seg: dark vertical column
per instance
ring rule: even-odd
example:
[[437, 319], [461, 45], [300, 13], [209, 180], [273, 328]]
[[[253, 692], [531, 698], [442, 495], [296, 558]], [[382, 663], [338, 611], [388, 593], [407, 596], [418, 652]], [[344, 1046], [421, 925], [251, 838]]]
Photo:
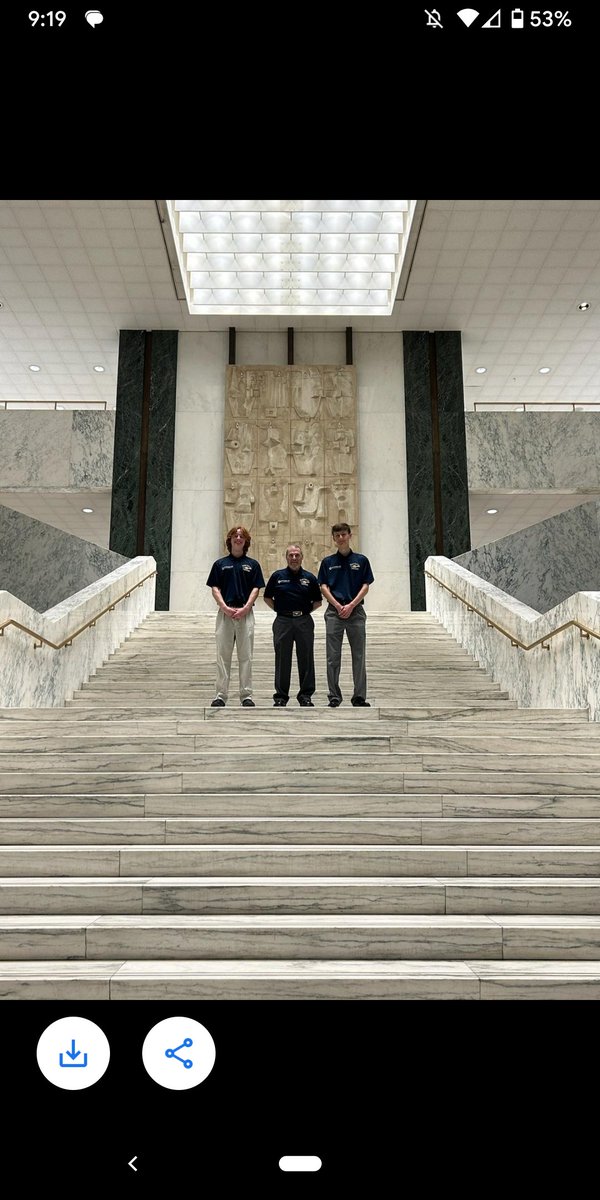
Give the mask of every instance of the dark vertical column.
[[452, 559], [470, 548], [466, 446], [460, 333], [456, 331], [436, 333], [409, 331], [403, 333], [404, 364], [411, 604], [412, 609], [425, 610], [424, 562], [430, 554], [440, 554]]
[[463, 375], [460, 332], [452, 331], [435, 332], [440, 443], [441, 499], [443, 522], [443, 549], [438, 552], [451, 559], [471, 549]]
[[176, 377], [178, 335], [176, 331], [120, 331], [110, 542], [110, 547], [128, 557], [144, 554], [152, 555], [157, 563], [156, 609], [169, 608]]
[[171, 554], [176, 385], [178, 332], [170, 330], [153, 332], [152, 341], [147, 469], [146, 488], [144, 554], [151, 554], [157, 560], [156, 609], [169, 609]]
[[139, 487], [146, 335], [144, 331], [121, 330], [119, 340], [119, 348], [111, 509], [110, 548], [128, 557], [135, 557], [137, 552], [140, 504]]
[[287, 334], [287, 361], [288, 365], [294, 365], [294, 327], [288, 327]]
[[403, 333], [408, 511], [411, 609], [425, 609], [425, 595], [423, 573], [423, 564], [428, 555], [435, 552], [435, 514], [433, 472], [433, 447], [430, 387], [430, 354], [428, 333], [411, 331]]
[[346, 365], [353, 365], [353, 332], [352, 327], [346, 327], [345, 334], [346, 332]]
[[228, 361], [229, 365], [236, 365], [236, 331], [235, 327], [229, 327], [229, 352]]

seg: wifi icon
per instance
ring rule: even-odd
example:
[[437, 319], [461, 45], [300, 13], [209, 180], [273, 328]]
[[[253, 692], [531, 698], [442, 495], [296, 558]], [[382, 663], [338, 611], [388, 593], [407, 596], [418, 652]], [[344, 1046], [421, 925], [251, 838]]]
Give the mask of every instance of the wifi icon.
[[466, 8], [459, 11], [457, 15], [463, 22], [468, 27], [474, 22], [479, 15], [478, 11], [470, 8]]

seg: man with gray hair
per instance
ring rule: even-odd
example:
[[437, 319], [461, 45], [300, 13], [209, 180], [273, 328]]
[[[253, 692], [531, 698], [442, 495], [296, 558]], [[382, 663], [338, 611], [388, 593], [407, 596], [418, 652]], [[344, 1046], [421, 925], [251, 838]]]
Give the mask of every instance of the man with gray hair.
[[315, 690], [314, 641], [314, 624], [311, 612], [322, 604], [322, 597], [316, 577], [302, 568], [303, 553], [301, 547], [291, 543], [286, 550], [286, 567], [273, 572], [267, 583], [264, 594], [265, 603], [277, 613], [273, 626], [273, 639], [275, 654], [275, 678], [274, 707], [284, 707], [288, 703], [291, 677], [292, 651], [295, 643], [299, 679], [298, 704], [313, 707], [312, 696]]

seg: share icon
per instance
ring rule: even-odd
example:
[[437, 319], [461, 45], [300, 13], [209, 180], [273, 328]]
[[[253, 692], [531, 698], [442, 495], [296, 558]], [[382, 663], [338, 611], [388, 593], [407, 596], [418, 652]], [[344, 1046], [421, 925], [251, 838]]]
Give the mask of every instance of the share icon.
[[194, 1041], [190, 1038], [185, 1038], [183, 1042], [178, 1046], [174, 1048], [169, 1048], [165, 1051], [165, 1055], [167, 1058], [176, 1059], [181, 1062], [186, 1069], [191, 1069], [193, 1065], [193, 1061], [190, 1059], [184, 1059], [179, 1056], [177, 1052], [179, 1049], [191, 1047]]

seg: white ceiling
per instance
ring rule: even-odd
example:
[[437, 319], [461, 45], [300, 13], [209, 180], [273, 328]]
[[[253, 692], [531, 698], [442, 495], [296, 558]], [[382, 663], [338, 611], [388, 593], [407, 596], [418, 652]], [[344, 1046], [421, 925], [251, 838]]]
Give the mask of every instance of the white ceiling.
[[[505, 412], [520, 406], [600, 407], [600, 200], [426, 200], [416, 245], [391, 316], [272, 316], [190, 315], [171, 237], [164, 201], [146, 200], [0, 200], [0, 405], [17, 400], [115, 407], [119, 329], [226, 330], [232, 323], [240, 330], [306, 329], [403, 330], [461, 330], [466, 408], [506, 405]], [[558, 497], [500, 496], [494, 504], [514, 529], [547, 517]], [[474, 526], [474, 545], [490, 539]], [[570, 495], [561, 507], [584, 500]], [[591, 305], [587, 312], [577, 310], [583, 300]], [[552, 368], [547, 376], [538, 374], [541, 366]], [[487, 366], [486, 374], [475, 374], [477, 366]], [[29, 364], [41, 366], [34, 375]]]

